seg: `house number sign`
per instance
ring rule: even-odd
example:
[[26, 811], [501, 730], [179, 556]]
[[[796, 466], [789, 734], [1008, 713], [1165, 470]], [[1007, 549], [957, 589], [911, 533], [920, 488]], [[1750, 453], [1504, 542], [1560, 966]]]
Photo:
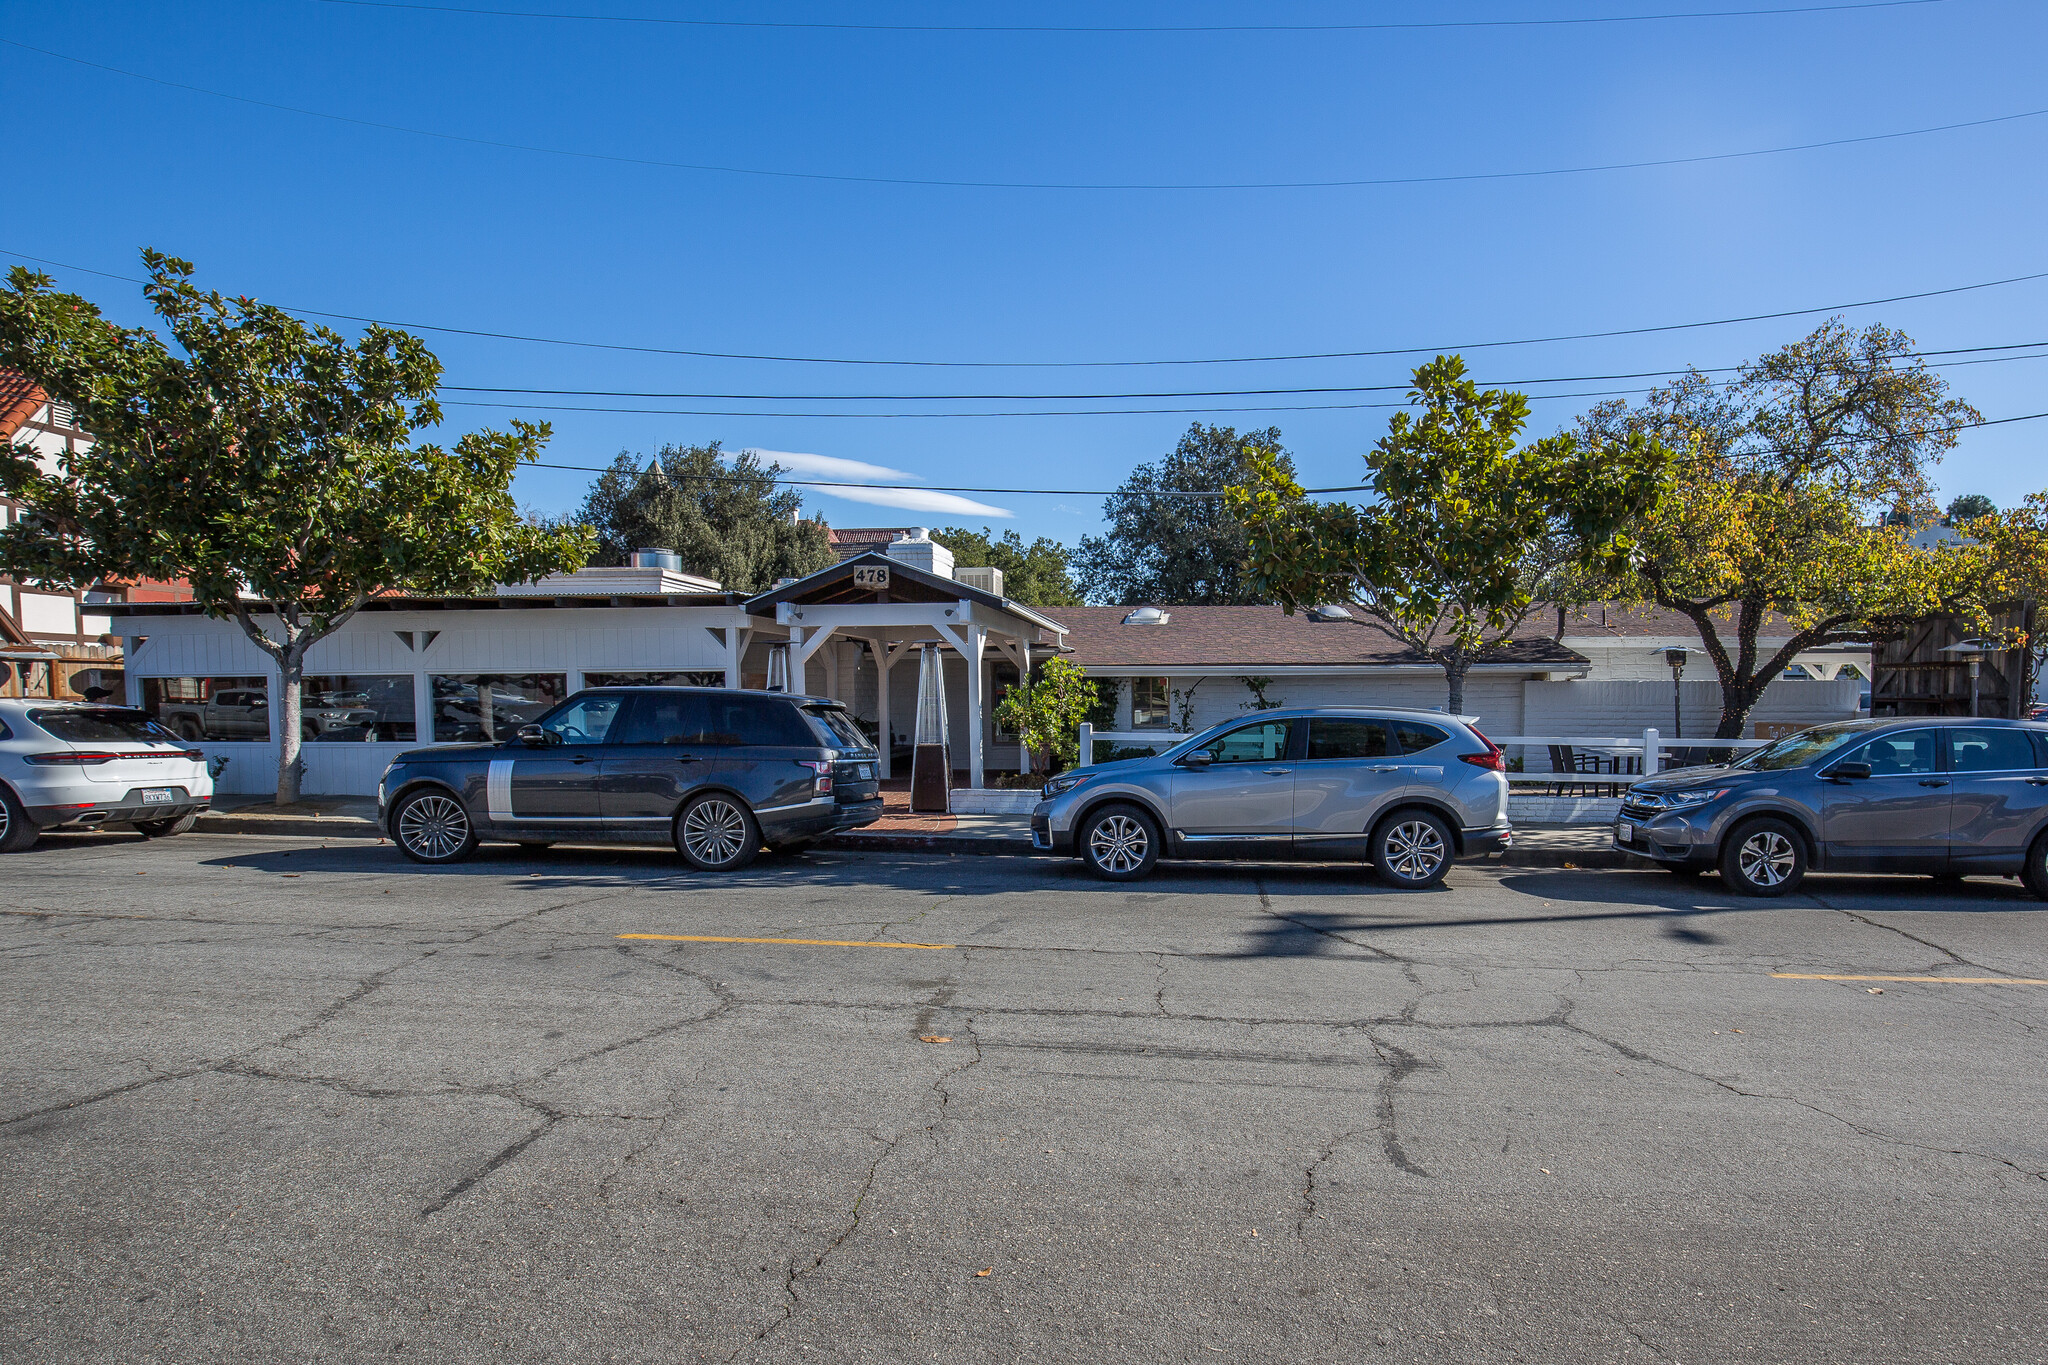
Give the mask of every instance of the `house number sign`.
[[882, 591], [888, 589], [890, 582], [890, 568], [886, 566], [858, 566], [853, 571], [853, 586], [858, 589]]

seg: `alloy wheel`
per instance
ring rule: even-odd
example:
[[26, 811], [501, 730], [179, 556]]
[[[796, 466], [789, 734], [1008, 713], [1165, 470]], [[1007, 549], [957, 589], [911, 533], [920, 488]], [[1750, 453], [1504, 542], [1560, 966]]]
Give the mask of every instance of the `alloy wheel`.
[[438, 860], [449, 858], [463, 847], [469, 837], [469, 822], [460, 804], [447, 796], [427, 795], [416, 799], [407, 805], [399, 820], [399, 836], [410, 850], [425, 859]]
[[1406, 881], [1424, 881], [1434, 875], [1447, 858], [1443, 836], [1433, 823], [1421, 820], [1409, 820], [1389, 829], [1382, 846], [1383, 855], [1394, 873]]
[[745, 814], [728, 802], [717, 798], [699, 802], [687, 813], [683, 821], [682, 838], [688, 852], [703, 863], [712, 866], [722, 866], [735, 860], [745, 848], [747, 821]]
[[11, 829], [12, 815], [8, 803], [4, 798], [0, 798], [0, 844], [4, 844]]
[[1115, 873], [1128, 873], [1136, 871], [1143, 865], [1149, 849], [1149, 837], [1142, 823], [1127, 815], [1116, 812], [1097, 822], [1090, 831], [1089, 844], [1090, 857], [1103, 870]]
[[1780, 886], [1789, 878], [1796, 863], [1796, 853], [1789, 839], [1777, 831], [1765, 829], [1753, 833], [1743, 842], [1738, 855], [1738, 862], [1743, 875], [1755, 885], [1767, 888]]

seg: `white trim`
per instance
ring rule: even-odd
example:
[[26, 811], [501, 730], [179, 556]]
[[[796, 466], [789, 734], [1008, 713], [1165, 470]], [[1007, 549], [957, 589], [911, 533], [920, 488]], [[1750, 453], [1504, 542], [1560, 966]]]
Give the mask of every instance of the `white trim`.
[[514, 821], [511, 802], [511, 783], [514, 759], [493, 759], [488, 764], [486, 793], [488, 817], [493, 823]]

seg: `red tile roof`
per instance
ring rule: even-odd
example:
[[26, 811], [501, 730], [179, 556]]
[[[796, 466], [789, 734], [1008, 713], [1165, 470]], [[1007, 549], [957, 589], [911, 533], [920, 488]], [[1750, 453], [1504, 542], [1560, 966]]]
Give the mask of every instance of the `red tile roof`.
[[[1313, 622], [1303, 612], [1288, 616], [1279, 606], [1170, 606], [1165, 625], [1122, 625], [1131, 606], [1063, 606], [1044, 610], [1069, 628], [1067, 639], [1075, 663], [1093, 668], [1204, 667], [1223, 672], [1273, 666], [1320, 666], [1419, 665], [1428, 662], [1355, 609], [1353, 621]], [[1544, 669], [1581, 668], [1589, 661], [1554, 640], [1538, 624], [1528, 637], [1496, 652], [1483, 662]]]
[[[1566, 638], [1646, 638], [1679, 637], [1697, 638], [1697, 629], [1689, 616], [1649, 604], [1592, 603], [1565, 615], [1562, 634]], [[1775, 612], [1767, 615], [1760, 629], [1762, 638], [1789, 638], [1795, 631], [1794, 622]], [[1530, 625], [1552, 635], [1559, 633], [1554, 609], [1541, 608], [1531, 619]], [[1713, 613], [1723, 637], [1735, 628], [1735, 614], [1731, 609]]]
[[885, 551], [887, 546], [899, 538], [909, 535], [919, 528], [904, 527], [897, 528], [828, 528], [828, 542], [842, 562], [861, 554], [873, 551]]
[[0, 440], [10, 440], [20, 428], [47, 399], [45, 393], [22, 373], [0, 367]]

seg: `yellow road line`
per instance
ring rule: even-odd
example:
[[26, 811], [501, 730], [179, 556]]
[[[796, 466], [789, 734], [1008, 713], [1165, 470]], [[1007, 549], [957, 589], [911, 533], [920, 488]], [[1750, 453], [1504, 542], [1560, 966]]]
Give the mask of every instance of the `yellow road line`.
[[1771, 977], [1783, 979], [1837, 981], [1866, 981], [1944, 984], [1981, 984], [2048, 986], [2048, 980], [1998, 977], [1976, 977], [1970, 978], [1917, 975], [1874, 975], [1818, 974], [1772, 972]]
[[953, 948], [958, 945], [878, 941], [845, 941], [784, 938], [629, 933], [617, 935], [619, 939], [748, 944], [763, 944], [940, 950]]

